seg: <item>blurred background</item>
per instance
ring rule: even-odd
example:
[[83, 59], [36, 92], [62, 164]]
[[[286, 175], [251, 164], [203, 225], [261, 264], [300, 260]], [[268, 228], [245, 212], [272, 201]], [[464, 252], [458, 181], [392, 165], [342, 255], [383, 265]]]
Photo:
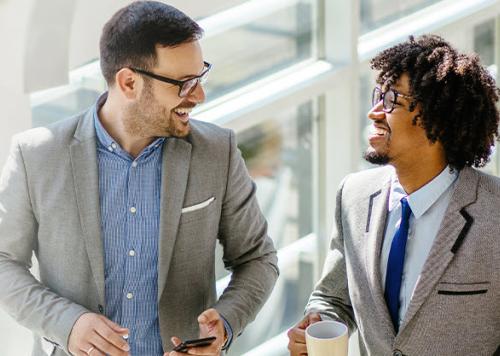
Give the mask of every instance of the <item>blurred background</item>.
[[[258, 200], [269, 222], [270, 234], [279, 250], [281, 277], [271, 297], [258, 317], [234, 344], [229, 355], [288, 355], [286, 330], [302, 317], [303, 307], [320, 273], [328, 243], [337, 185], [345, 174], [369, 167], [360, 157], [366, 146], [367, 113], [374, 79], [367, 62], [377, 52], [414, 34], [433, 33], [441, 35], [463, 51], [478, 53], [483, 63], [497, 79], [500, 59], [500, 0], [173, 0], [168, 2], [197, 19], [206, 32], [201, 42], [206, 60], [214, 64], [207, 86], [207, 101], [195, 112], [194, 117], [234, 129], [249, 170], [258, 187]], [[0, 41], [3, 49], [0, 56], [0, 165], [4, 164], [12, 134], [56, 121], [81, 111], [91, 105], [106, 87], [98, 65], [98, 41], [103, 24], [117, 10], [131, 1], [122, 0], [0, 0]], [[30, 354], [32, 334], [0, 311], [0, 356], [21, 356]], [[218, 292], [223, 291], [229, 277], [221, 264], [217, 266]], [[495, 154], [485, 170], [497, 176], [500, 171], [500, 158]], [[357, 356], [357, 349], [354, 345], [349, 355]]]

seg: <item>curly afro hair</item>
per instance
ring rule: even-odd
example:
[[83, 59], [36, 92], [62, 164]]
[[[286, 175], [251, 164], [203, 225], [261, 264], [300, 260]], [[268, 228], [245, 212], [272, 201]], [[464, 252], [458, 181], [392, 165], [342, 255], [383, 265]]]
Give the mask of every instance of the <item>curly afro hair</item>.
[[480, 63], [477, 55], [468, 55], [460, 53], [441, 37], [433, 35], [424, 35], [417, 38], [410, 36], [408, 40], [383, 51], [370, 61], [371, 68], [378, 71], [377, 83], [387, 87], [393, 84], [403, 73], [407, 73], [410, 79], [410, 94], [414, 99], [410, 106], [410, 111], [415, 110], [418, 102], [421, 109], [412, 121], [414, 125], [419, 124], [426, 132], [428, 139], [432, 142], [438, 141], [443, 145], [447, 161], [450, 167], [460, 170], [466, 166], [483, 167], [489, 160], [493, 146], [498, 135], [499, 113], [496, 104], [499, 98], [500, 90], [496, 87], [494, 79]]

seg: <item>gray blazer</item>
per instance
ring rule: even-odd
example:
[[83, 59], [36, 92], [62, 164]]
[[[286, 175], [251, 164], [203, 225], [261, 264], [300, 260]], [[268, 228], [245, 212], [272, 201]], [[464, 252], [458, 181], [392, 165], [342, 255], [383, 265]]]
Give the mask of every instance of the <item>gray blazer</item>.
[[500, 179], [466, 167], [461, 171], [439, 231], [415, 288], [408, 310], [397, 335], [394, 330], [384, 298], [379, 267], [381, 249], [385, 226], [390, 185], [390, 169], [383, 167], [350, 175], [343, 181], [337, 195], [336, 214], [330, 249], [322, 277], [311, 297], [305, 312], [318, 311], [326, 318], [338, 319], [348, 324], [352, 332], [356, 327], [359, 332], [360, 348], [363, 355], [381, 356], [392, 355], [422, 356], [429, 355], [452, 356], [467, 355], [490, 356], [496, 351], [500, 352]]
[[[101, 231], [95, 132], [92, 111], [45, 128], [36, 128], [16, 136], [0, 181], [0, 306], [21, 324], [35, 333], [34, 355], [66, 355], [69, 332], [79, 316], [88, 311], [102, 313], [105, 305], [103, 255]], [[267, 233], [267, 224], [257, 204], [254, 184], [250, 178], [235, 142], [234, 132], [211, 124], [191, 120], [192, 132], [186, 139], [168, 138], [163, 149], [158, 289], [160, 331], [165, 351], [171, 349], [170, 337], [194, 338], [198, 336], [197, 316], [206, 308], [215, 307], [231, 326], [236, 337], [252, 320], [272, 290], [278, 275], [276, 252]], [[230, 284], [218, 300], [216, 296], [214, 264], [214, 251], [218, 240], [224, 248], [223, 264], [233, 273]], [[40, 281], [36, 280], [29, 271], [33, 251], [39, 261]]]

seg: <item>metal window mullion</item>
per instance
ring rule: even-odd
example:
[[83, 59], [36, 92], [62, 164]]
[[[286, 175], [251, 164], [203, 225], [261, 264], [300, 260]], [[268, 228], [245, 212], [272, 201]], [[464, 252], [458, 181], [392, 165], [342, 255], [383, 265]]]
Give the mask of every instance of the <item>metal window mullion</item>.
[[345, 175], [355, 170], [359, 155], [359, 141], [358, 137], [359, 125], [358, 121], [359, 103], [358, 95], [359, 87], [359, 70], [357, 45], [359, 29], [359, 0], [347, 1], [332, 1], [322, 0], [325, 28], [323, 40], [324, 46], [324, 60], [346, 67], [345, 72], [341, 81], [332, 82], [330, 87], [321, 100], [322, 119], [319, 124], [320, 139], [319, 160], [320, 171], [318, 184], [320, 193], [319, 198], [318, 253], [322, 264], [325, 257], [325, 248], [328, 244], [330, 232], [334, 215], [336, 191], [339, 183]]

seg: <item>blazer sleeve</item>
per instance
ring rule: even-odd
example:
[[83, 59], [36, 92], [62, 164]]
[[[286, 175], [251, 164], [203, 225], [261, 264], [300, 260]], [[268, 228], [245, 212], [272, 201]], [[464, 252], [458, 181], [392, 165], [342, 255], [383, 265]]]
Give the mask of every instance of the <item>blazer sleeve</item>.
[[230, 282], [219, 299], [215, 307], [227, 321], [232, 329], [234, 337], [239, 335], [248, 323], [254, 320], [258, 312], [271, 293], [278, 276], [277, 255], [272, 241], [267, 234], [267, 223], [258, 205], [255, 194], [256, 190], [255, 184], [250, 177], [235, 141], [234, 134], [231, 130], [229, 140], [230, 147], [229, 152], [227, 185], [223, 201], [219, 231], [219, 239], [223, 247], [223, 261], [226, 268], [232, 271]]
[[14, 138], [9, 156], [2, 172], [0, 182], [0, 307], [19, 323], [67, 352], [67, 343], [72, 327], [80, 315], [88, 311], [85, 308], [58, 296], [42, 284], [30, 273], [32, 254], [36, 252], [38, 223], [31, 204], [27, 173], [20, 146]]
[[348, 177], [346, 177], [341, 184], [337, 192], [335, 212], [335, 220], [332, 229], [330, 247], [324, 265], [322, 276], [311, 295], [305, 310], [306, 314], [313, 312], [319, 312], [323, 319], [333, 319], [344, 323], [349, 327], [349, 331], [353, 332], [356, 328], [353, 310], [349, 295], [346, 270], [346, 261], [344, 247], [344, 234], [342, 226], [342, 193], [344, 185]]

